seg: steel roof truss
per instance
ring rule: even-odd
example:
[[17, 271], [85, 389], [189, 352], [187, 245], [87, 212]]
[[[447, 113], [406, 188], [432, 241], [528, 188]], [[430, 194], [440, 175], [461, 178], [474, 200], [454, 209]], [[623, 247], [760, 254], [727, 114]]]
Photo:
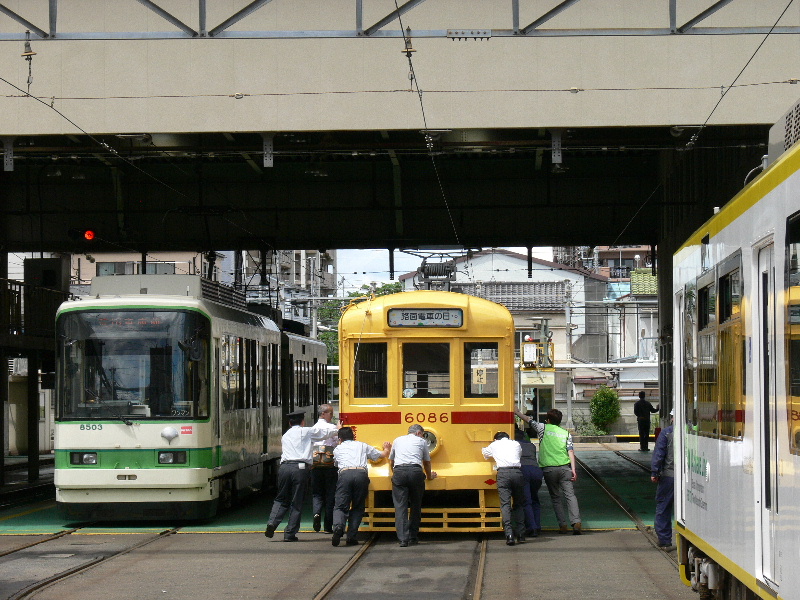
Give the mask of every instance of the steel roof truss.
[[[418, 5], [426, 0], [408, 0], [407, 2], [391, 13], [370, 27], [364, 30], [364, 35], [369, 36], [373, 34]], [[356, 8], [360, 10], [360, 2]]]
[[11, 18], [13, 20], [21, 24], [37, 35], [43, 38], [49, 37], [48, 33], [32, 24], [20, 15], [16, 13], [2, 4], [0, 4], [0, 12]]
[[[540, 17], [527, 26], [521, 29], [520, 33], [524, 35], [535, 29], [556, 16], [571, 6], [580, 1], [581, 0], [563, 0], [562, 2]], [[518, 11], [518, 3], [515, 1], [515, 7]], [[517, 24], [518, 22], [518, 14], [517, 16]]]
[[690, 29], [695, 25], [713, 14], [731, 2], [733, 0], [719, 0], [707, 9], [688, 21], [677, 29], [677, 32], [684, 33]]
[[[151, 0], [138, 0], [138, 2], [180, 29], [193, 37], [197, 36], [198, 32], [194, 30], [165, 10], [156, 4]], [[53, 21], [52, 9], [51, 12], [51, 25]], [[51, 0], [51, 3], [58, 1], [56, 0]]]
[[[237, 22], [261, 8], [272, 0], [254, 0], [252, 2], [230, 17], [219, 25], [208, 32], [209, 37], [213, 37], [224, 31]], [[200, 5], [204, 12], [205, 6], [205, 2]]]

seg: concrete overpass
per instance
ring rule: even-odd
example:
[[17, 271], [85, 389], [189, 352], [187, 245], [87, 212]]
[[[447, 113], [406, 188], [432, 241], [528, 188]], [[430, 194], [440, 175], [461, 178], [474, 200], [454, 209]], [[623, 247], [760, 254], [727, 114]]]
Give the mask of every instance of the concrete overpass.
[[[0, 184], [0, 241], [6, 250], [84, 251], [69, 231], [89, 227], [98, 232], [92, 248], [136, 251], [236, 247], [402, 247], [433, 243], [475, 246], [663, 242], [668, 232], [690, 230], [735, 192], [765, 151], [766, 129], [795, 101], [800, 8], [781, 0], [649, 0], [568, 0], [454, 1], [334, 0], [324, 3], [296, 0], [137, 0], [5, 0], [0, 3], [0, 131], [5, 151]], [[35, 55], [22, 56], [27, 38]]]

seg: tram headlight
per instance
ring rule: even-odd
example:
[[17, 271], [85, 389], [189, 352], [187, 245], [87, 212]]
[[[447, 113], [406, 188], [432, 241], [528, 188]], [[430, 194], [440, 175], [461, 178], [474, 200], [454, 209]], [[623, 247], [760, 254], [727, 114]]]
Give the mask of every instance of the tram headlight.
[[186, 451], [167, 451], [163, 452], [158, 452], [158, 464], [185, 464], [187, 461], [187, 455]]
[[94, 465], [98, 464], [96, 452], [70, 452], [70, 464], [75, 465]]
[[437, 436], [434, 432], [427, 428], [423, 433], [423, 438], [427, 442], [428, 446], [429, 453], [432, 455], [439, 445], [439, 441]]

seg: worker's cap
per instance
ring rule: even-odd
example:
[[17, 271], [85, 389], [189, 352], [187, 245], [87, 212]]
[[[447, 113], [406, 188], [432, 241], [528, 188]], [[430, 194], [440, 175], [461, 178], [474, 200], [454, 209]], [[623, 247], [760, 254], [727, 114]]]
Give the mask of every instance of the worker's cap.
[[287, 417], [290, 419], [304, 419], [305, 417], [305, 411], [299, 410], [301, 411], [295, 411], [288, 414]]

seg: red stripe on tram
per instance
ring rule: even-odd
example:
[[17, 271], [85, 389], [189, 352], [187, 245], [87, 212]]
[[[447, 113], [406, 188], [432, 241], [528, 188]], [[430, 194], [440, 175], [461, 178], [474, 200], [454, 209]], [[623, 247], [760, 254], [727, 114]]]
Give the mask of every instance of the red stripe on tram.
[[339, 418], [341, 424], [345, 426], [373, 424], [401, 424], [401, 412], [364, 412], [362, 413], [340, 413]]
[[455, 411], [451, 413], [451, 420], [453, 424], [510, 424], [514, 422], [514, 413], [506, 411]]

